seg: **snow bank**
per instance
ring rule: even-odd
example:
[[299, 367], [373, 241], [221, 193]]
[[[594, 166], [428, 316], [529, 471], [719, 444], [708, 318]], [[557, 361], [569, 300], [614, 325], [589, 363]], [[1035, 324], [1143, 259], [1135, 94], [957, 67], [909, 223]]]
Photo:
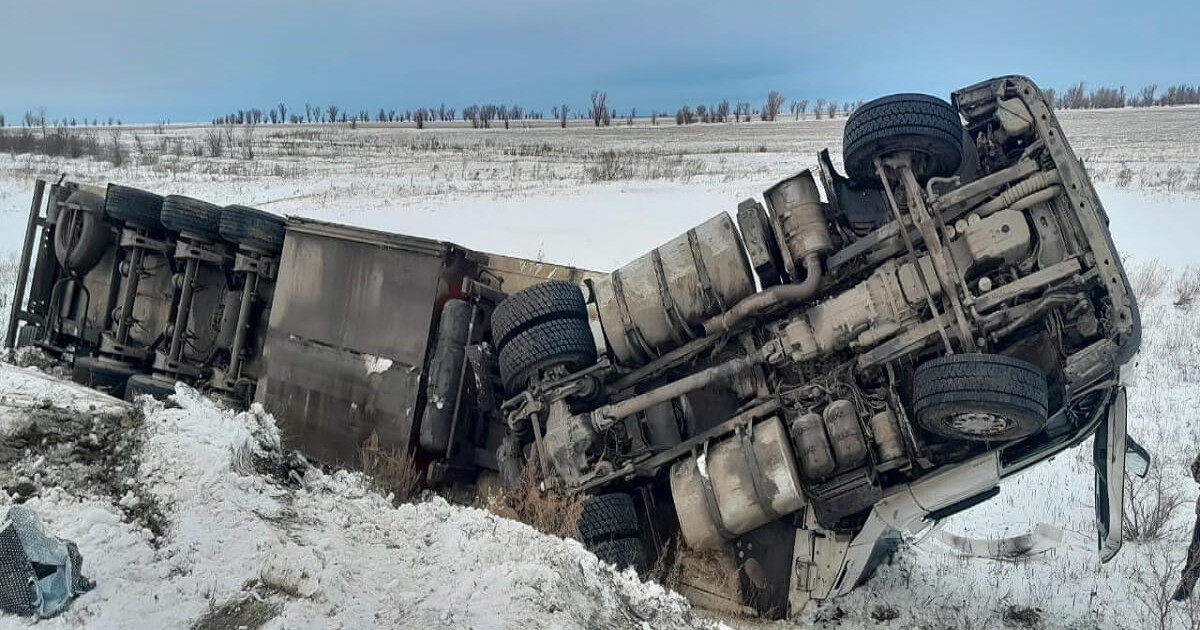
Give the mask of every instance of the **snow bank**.
[[[638, 579], [632, 572], [618, 573], [600, 563], [577, 542], [555, 538], [481, 510], [453, 506], [439, 498], [395, 508], [357, 473], [309, 471], [303, 488], [289, 487], [255, 469], [280, 457], [279, 436], [272, 419], [259, 408], [240, 414], [223, 411], [190, 389], [181, 387], [170, 406], [147, 400], [138, 433], [137, 474], [123, 495], [104, 497], [83, 479], [46, 488], [27, 502], [58, 535], [76, 540], [85, 556], [85, 573], [99, 583], [96, 590], [80, 598], [61, 616], [38, 624], [38, 628], [186, 628], [225, 603], [257, 598], [270, 604], [274, 615], [263, 628], [345, 627], [480, 628], [711, 627], [715, 624], [696, 617], [682, 598]], [[39, 374], [7, 368], [0, 387], [7, 399], [42, 386]], [[130, 515], [142, 503], [154, 504], [166, 525], [161, 536]], [[0, 616], [0, 629], [26, 627], [29, 620]]]

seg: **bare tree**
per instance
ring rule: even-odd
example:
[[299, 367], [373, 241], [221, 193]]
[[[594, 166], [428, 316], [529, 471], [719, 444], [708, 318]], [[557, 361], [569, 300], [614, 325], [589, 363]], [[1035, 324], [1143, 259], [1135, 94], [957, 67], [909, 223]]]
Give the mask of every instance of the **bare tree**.
[[659, 114], [656, 109], [652, 109], [650, 116], [653, 127], [657, 125], [657, 119]]
[[270, 123], [275, 124], [278, 122], [278, 115], [277, 110], [273, 109], [269, 111], [269, 116], [268, 116]]
[[631, 108], [628, 115], [627, 120], [627, 125], [632, 127], [635, 117], [636, 119], [636, 108]]
[[815, 118], [819, 120], [825, 108], [826, 102], [824, 98], [820, 98], [816, 100], [814, 110]]
[[1059, 103], [1061, 109], [1082, 109], [1087, 106], [1086, 83], [1080, 82], [1070, 87], [1062, 96]]
[[1043, 96], [1049, 107], [1053, 109], [1058, 107], [1057, 100], [1057, 93], [1055, 89], [1051, 88], [1044, 88], [1042, 91]]
[[430, 114], [423, 108], [418, 108], [413, 115], [413, 119], [418, 129], [423, 129]]
[[679, 125], [692, 124], [694, 121], [694, 116], [690, 107], [685, 105], [676, 111], [675, 118], [676, 124]]
[[736, 104], [735, 121], [742, 121], [749, 122], [751, 109], [750, 103], [742, 101]]
[[772, 90], [768, 95], [761, 112], [760, 116], [763, 121], [775, 121], [782, 107], [785, 100], [783, 95], [777, 91]]
[[591, 92], [591, 108], [590, 115], [593, 121], [595, 127], [599, 127], [609, 116], [607, 105], [607, 101], [608, 97], [606, 92], [596, 91]]
[[835, 118], [838, 109], [836, 101], [828, 101], [828, 104], [826, 110], [827, 115], [831, 119]]
[[6, 127], [5, 126], [5, 118], [3, 114], [0, 114], [0, 128]]
[[696, 106], [695, 110], [696, 114], [696, 118], [699, 122], [704, 123], [708, 123], [710, 119], [708, 108], [705, 105], [701, 104]]
[[562, 104], [558, 109], [558, 116], [560, 127], [565, 129], [567, 125], [567, 121], [569, 112], [569, 108], [567, 104]]
[[1123, 86], [1118, 88], [1104, 87], [1098, 88], [1092, 91], [1088, 97], [1088, 107], [1097, 109], [1114, 108], [1122, 108], [1126, 106], [1127, 99]]
[[808, 99], [802, 99], [796, 102], [798, 117], [803, 117], [807, 109], [809, 103]]
[[287, 121], [287, 108], [285, 103], [281, 102], [277, 105], [278, 115], [279, 121], [282, 123]]
[[337, 105], [329, 105], [326, 109], [329, 123], [336, 123], [340, 109]]
[[1135, 100], [1135, 106], [1147, 107], [1152, 106], [1155, 102], [1155, 93], [1157, 89], [1157, 84], [1152, 84], [1142, 88]]

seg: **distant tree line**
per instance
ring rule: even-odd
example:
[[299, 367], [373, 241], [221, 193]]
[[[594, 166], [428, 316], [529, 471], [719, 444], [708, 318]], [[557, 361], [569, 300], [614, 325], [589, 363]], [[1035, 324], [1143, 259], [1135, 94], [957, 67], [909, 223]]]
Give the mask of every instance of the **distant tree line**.
[[1135, 94], [1127, 94], [1124, 87], [1100, 87], [1088, 90], [1085, 82], [1078, 82], [1065, 90], [1060, 94], [1053, 88], [1043, 89], [1043, 93], [1048, 101], [1057, 109], [1065, 110], [1082, 109], [1106, 109], [1130, 107], [1170, 106], [1200, 104], [1200, 85], [1179, 84], [1168, 86], [1162, 93], [1158, 92], [1159, 85], [1155, 84], [1144, 86]]
[[[368, 110], [350, 112], [337, 105], [317, 105], [305, 103], [303, 112], [291, 110], [282, 102], [274, 107], [240, 109], [212, 119], [213, 126], [232, 125], [346, 123], [352, 126], [362, 123], [414, 123], [419, 129], [431, 122], [449, 122], [461, 119], [473, 128], [510, 127], [513, 121], [547, 120], [543, 111], [518, 105], [490, 104], [471, 104], [459, 109], [441, 104], [435, 107], [399, 110], [379, 108], [373, 116]], [[724, 100], [713, 104], [684, 105], [675, 110], [674, 121], [678, 125], [701, 123], [749, 122], [753, 120], [776, 121], [786, 110], [796, 120], [805, 119], [810, 111], [815, 119], [848, 116], [865, 101], [839, 101], [825, 98], [787, 100], [781, 92], [772, 90], [758, 108], [749, 102]], [[1123, 86], [1088, 88], [1085, 82], [1079, 82], [1060, 92], [1052, 88], [1043, 88], [1043, 93], [1054, 108], [1062, 110], [1191, 105], [1200, 104], [1200, 85], [1177, 84], [1169, 86], [1160, 92], [1157, 83], [1145, 86], [1130, 95]], [[637, 116], [637, 108], [630, 108], [622, 117], [610, 103], [607, 92], [596, 90], [591, 93], [587, 110], [574, 112], [574, 119], [591, 120], [595, 127], [610, 126], [614, 120], [632, 125]], [[20, 122], [22, 127], [45, 131], [47, 127], [60, 128], [82, 126], [123, 126], [123, 121], [117, 117], [47, 119], [45, 107], [25, 112]], [[552, 106], [549, 118], [565, 128], [573, 112], [567, 104]], [[651, 109], [648, 116], [652, 125], [657, 125], [660, 119], [671, 117], [668, 112]], [[0, 128], [6, 127], [9, 121], [0, 113]], [[155, 127], [160, 128], [170, 122], [161, 121]]]

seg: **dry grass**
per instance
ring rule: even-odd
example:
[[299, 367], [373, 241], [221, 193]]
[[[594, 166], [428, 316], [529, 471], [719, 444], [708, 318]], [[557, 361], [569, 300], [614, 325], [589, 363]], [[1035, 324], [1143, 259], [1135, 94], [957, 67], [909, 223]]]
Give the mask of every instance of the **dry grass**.
[[731, 554], [724, 548], [700, 551], [689, 548], [677, 537], [667, 542], [654, 569], [654, 574], [660, 576], [663, 584], [674, 590], [690, 587], [708, 591], [737, 601], [741, 600], [737, 565]]
[[402, 503], [412, 500], [421, 489], [423, 481], [423, 472], [416, 467], [415, 461], [410, 453], [384, 449], [380, 447], [377, 434], [373, 434], [359, 450], [361, 467], [364, 473], [371, 477], [376, 488], [383, 492], [391, 493], [395, 502]]
[[1172, 541], [1158, 541], [1148, 546], [1145, 561], [1134, 564], [1129, 570], [1131, 579], [1137, 586], [1133, 593], [1133, 600], [1141, 611], [1142, 628], [1165, 630], [1170, 627], [1173, 605], [1172, 598], [1180, 573], [1181, 563], [1173, 559], [1171, 552], [1177, 545]]
[[1153, 300], [1162, 294], [1171, 278], [1171, 272], [1155, 258], [1145, 263], [1140, 262], [1133, 265], [1129, 276], [1135, 296], [1138, 300], [1145, 301]]
[[1126, 507], [1124, 512], [1123, 535], [1126, 540], [1142, 542], [1161, 539], [1169, 533], [1172, 516], [1185, 502], [1183, 496], [1173, 488], [1169, 480], [1165, 478], [1161, 466], [1153, 466], [1145, 478], [1126, 475], [1125, 482]]
[[1179, 308], [1189, 310], [1194, 304], [1197, 298], [1200, 297], [1200, 268], [1188, 266], [1180, 275], [1175, 278], [1174, 285], [1175, 300], [1174, 305]]
[[518, 482], [514, 488], [480, 485], [478, 503], [486, 509], [502, 517], [523, 522], [544, 533], [567, 538], [579, 538], [578, 523], [586, 496], [581, 494], [564, 495], [552, 490], [542, 490], [538, 481], [535, 464], [528, 461]]

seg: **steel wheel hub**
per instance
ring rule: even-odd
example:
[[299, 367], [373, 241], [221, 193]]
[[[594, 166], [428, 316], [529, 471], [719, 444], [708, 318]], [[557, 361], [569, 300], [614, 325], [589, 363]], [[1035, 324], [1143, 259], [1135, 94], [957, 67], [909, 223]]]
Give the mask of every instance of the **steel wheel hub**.
[[987, 412], [971, 412], [954, 415], [947, 419], [948, 426], [957, 432], [962, 434], [978, 436], [985, 436], [1000, 435], [1014, 426], [1015, 422], [1010, 418]]

